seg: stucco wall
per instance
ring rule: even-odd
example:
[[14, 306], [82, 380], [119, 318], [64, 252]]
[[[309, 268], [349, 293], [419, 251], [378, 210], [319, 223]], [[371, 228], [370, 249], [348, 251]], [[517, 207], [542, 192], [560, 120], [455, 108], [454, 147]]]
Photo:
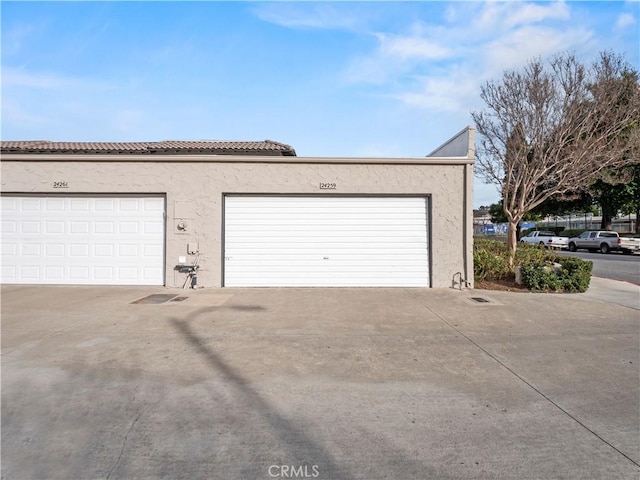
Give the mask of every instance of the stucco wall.
[[[1, 166], [3, 193], [48, 193], [55, 194], [90, 193], [153, 193], [166, 195], [166, 286], [182, 286], [185, 276], [173, 270], [180, 256], [187, 255], [187, 243], [198, 242], [200, 254], [199, 285], [206, 287], [220, 287], [222, 279], [223, 194], [228, 193], [265, 193], [331, 195], [342, 194], [405, 194], [429, 195], [431, 199], [432, 287], [451, 287], [453, 274], [469, 269], [470, 243], [465, 234], [465, 222], [470, 226], [467, 209], [470, 195], [470, 162], [445, 162], [441, 164], [420, 163], [413, 160], [403, 163], [397, 160], [387, 163], [379, 159], [351, 161], [347, 159], [318, 160], [301, 158], [261, 161], [256, 157], [249, 162], [239, 157], [201, 159], [190, 161], [186, 158], [136, 161], [73, 161], [72, 157], [44, 161], [7, 161], [4, 157]], [[320, 182], [336, 183], [336, 190], [320, 190]], [[186, 232], [179, 231], [175, 226], [181, 219], [187, 224]], [[66, 182], [68, 189], [53, 189], [53, 182]]]

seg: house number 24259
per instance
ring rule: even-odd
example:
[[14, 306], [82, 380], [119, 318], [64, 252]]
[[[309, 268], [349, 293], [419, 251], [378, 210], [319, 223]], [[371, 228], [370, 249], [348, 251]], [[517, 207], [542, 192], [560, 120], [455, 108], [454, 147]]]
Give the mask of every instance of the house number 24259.
[[321, 189], [329, 189], [334, 190], [337, 188], [337, 184], [335, 183], [330, 183], [320, 182], [319, 187]]

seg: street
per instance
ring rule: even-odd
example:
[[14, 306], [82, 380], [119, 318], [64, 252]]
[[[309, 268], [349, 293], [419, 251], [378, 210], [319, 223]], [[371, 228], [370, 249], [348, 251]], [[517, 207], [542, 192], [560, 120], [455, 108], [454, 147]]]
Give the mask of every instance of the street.
[[640, 255], [625, 255], [621, 253], [614, 252], [607, 254], [593, 253], [582, 251], [575, 252], [561, 251], [560, 255], [567, 255], [576, 257], [593, 262], [593, 267], [592, 274], [599, 277], [630, 282], [635, 284], [640, 285]]

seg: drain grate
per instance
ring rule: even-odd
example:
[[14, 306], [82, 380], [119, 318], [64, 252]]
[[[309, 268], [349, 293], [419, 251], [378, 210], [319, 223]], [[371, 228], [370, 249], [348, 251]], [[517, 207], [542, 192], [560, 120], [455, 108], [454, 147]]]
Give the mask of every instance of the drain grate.
[[178, 296], [176, 297], [171, 299], [170, 301], [173, 302], [180, 302], [185, 300], [189, 298], [190, 297], [184, 296]]
[[176, 297], [176, 294], [152, 294], [134, 301], [130, 304], [161, 304], [166, 302]]
[[471, 297], [471, 301], [472, 300], [478, 303], [490, 303], [489, 300], [486, 299], [481, 297]]

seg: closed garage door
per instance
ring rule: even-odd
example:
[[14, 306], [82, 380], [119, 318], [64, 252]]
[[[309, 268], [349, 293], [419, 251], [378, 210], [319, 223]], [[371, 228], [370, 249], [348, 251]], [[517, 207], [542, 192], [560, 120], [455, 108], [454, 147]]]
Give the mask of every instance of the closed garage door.
[[15, 196], [9, 195], [0, 197], [2, 216], [1, 236], [2, 244], [2, 283], [35, 284], [164, 285], [164, 196], [49, 196], [35, 195]]
[[228, 195], [225, 200], [225, 286], [406, 286], [429, 287], [428, 220], [427, 197], [372, 197], [242, 196]]

